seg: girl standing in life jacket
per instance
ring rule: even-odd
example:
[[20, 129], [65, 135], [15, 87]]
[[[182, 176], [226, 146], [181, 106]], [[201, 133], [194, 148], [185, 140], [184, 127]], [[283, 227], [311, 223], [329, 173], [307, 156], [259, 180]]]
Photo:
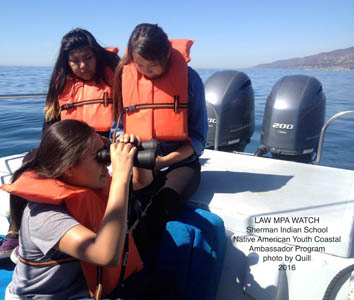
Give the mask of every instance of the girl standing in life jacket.
[[[118, 48], [113, 48], [105, 49], [99, 45], [91, 33], [83, 29], [77, 28], [67, 33], [62, 39], [58, 57], [51, 76], [45, 107], [45, 120], [43, 126], [43, 132], [52, 124], [60, 120], [69, 119], [75, 119], [87, 122], [90, 126], [94, 127], [96, 131], [107, 137], [113, 121], [112, 114], [112, 90], [114, 71], [119, 61], [119, 57], [117, 56]], [[12, 222], [5, 240], [0, 243], [0, 258], [9, 257], [13, 252], [13, 257], [16, 258], [15, 251], [12, 251], [18, 246], [18, 232], [20, 228], [22, 214], [26, 201], [15, 196], [10, 196], [10, 210]], [[23, 159], [27, 160], [31, 152]]]
[[156, 139], [160, 141], [161, 153], [156, 159], [155, 179], [152, 188], [154, 192], [152, 204], [148, 210], [145, 220], [149, 240], [144, 240], [143, 235], [135, 237], [138, 247], [148, 258], [152, 255], [167, 221], [175, 218], [185, 204], [188, 198], [197, 188], [200, 182], [200, 168], [199, 157], [202, 153], [205, 146], [208, 126], [207, 121], [207, 115], [203, 83], [197, 73], [186, 64], [190, 61], [189, 53], [193, 40], [169, 40], [167, 35], [158, 25], [150, 24], [139, 24], [134, 30], [129, 39], [127, 50], [116, 69], [114, 81], [113, 99], [114, 111], [116, 120], [112, 127], [116, 133], [128, 132], [137, 135], [143, 140]]
[[[142, 265], [133, 240], [127, 233], [127, 216], [129, 187], [133, 166], [133, 160], [137, 149], [129, 142], [134, 142], [135, 137], [127, 134], [125, 138], [128, 142], [113, 143], [109, 146], [112, 165], [112, 177], [109, 176], [107, 166], [97, 160], [97, 154], [105, 145], [101, 136], [85, 123], [75, 120], [64, 120], [54, 124], [46, 131], [34, 156], [15, 172], [12, 184], [1, 186], [1, 189], [25, 198], [29, 201], [24, 211], [20, 234], [19, 261], [15, 268], [13, 278], [6, 291], [6, 299], [48, 298], [63, 299], [78, 299], [92, 296], [96, 292], [106, 296], [114, 290], [122, 279], [141, 269]], [[135, 188], [141, 188], [151, 183], [147, 177], [134, 177], [132, 183]], [[122, 258], [128, 252], [127, 265], [122, 272]], [[102, 280], [97, 283], [98, 274], [103, 274]], [[109, 266], [110, 268], [97, 268], [97, 266]]]

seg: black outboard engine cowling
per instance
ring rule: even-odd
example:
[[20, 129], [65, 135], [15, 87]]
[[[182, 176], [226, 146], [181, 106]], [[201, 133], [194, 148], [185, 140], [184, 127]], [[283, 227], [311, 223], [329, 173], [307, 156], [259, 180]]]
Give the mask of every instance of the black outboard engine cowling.
[[321, 83], [314, 77], [302, 75], [284, 76], [276, 83], [267, 99], [265, 110], [261, 135], [261, 145], [258, 149], [256, 155], [260, 155], [264, 152], [271, 152], [273, 158], [310, 163], [313, 159], [318, 147], [320, 133], [324, 124], [325, 114], [326, 98], [323, 92]]
[[244, 149], [249, 142], [255, 127], [254, 104], [254, 93], [250, 79], [244, 72], [231, 71], [222, 71], [216, 72], [207, 79], [205, 86], [205, 90], [208, 118], [208, 134], [207, 141], [208, 147], [226, 151], [244, 151]]

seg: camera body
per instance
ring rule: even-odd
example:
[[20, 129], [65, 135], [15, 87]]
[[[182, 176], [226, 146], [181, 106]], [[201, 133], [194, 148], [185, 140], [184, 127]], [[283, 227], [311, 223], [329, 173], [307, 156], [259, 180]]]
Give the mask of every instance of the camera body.
[[[159, 145], [158, 140], [152, 140], [144, 141], [140, 145], [132, 144], [138, 149], [134, 158], [134, 166], [147, 169], [153, 170], [155, 166], [155, 160], [159, 150]], [[97, 153], [97, 160], [101, 163], [111, 164], [110, 151], [110, 143], [102, 149]]]

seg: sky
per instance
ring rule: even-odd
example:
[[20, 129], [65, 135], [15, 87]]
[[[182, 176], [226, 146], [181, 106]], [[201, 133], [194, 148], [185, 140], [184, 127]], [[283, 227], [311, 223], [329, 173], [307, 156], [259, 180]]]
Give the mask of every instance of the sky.
[[0, 65], [13, 66], [53, 66], [58, 54], [61, 38], [73, 28], [80, 27], [90, 31], [102, 46], [119, 46], [121, 49], [119, 55], [123, 55], [130, 35], [136, 25], [143, 23], [152, 23], [160, 25], [170, 38], [189, 38], [195, 41], [191, 51], [191, 66], [197, 68], [246, 68], [263, 63], [268, 63], [278, 60], [311, 55], [354, 46], [354, 0], [242, 0], [203, 0], [135, 0], [131, 1], [109, 0], [32, 0], [1, 0], [0, 7]]

